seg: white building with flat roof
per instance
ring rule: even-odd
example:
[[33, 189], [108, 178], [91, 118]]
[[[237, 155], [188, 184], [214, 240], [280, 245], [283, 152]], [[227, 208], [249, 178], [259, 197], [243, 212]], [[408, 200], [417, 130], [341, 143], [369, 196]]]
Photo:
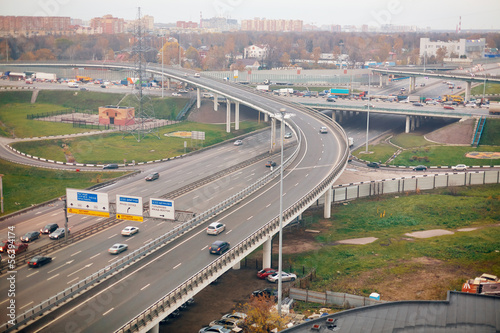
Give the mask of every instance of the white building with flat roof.
[[420, 56], [422, 57], [426, 56], [427, 57], [436, 56], [437, 49], [444, 48], [447, 50], [446, 57], [450, 57], [452, 53], [456, 54], [460, 57], [473, 58], [480, 58], [484, 57], [485, 47], [485, 38], [475, 39], [461, 39], [457, 41], [431, 41], [430, 38], [420, 38]]

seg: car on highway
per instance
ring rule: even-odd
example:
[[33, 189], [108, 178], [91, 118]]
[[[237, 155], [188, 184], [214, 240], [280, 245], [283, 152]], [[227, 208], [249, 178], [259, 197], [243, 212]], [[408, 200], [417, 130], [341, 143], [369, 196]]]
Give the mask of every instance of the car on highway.
[[415, 167], [413, 167], [414, 172], [415, 171], [426, 171], [427, 169], [427, 167], [423, 165], [419, 165]]
[[285, 132], [284, 138], [287, 139], [292, 138], [292, 133], [291, 132], [287, 132], [286, 134]]
[[370, 167], [376, 168], [380, 168], [380, 163], [376, 162], [371, 162], [367, 163], [367, 166]]
[[478, 106], [474, 103], [470, 102], [468, 103], [467, 104], [466, 102], [465, 107], [469, 107], [474, 108]]
[[0, 243], [0, 252], [3, 253], [7, 253], [8, 250], [13, 250], [15, 254], [21, 253], [27, 250], [28, 248], [28, 244], [16, 242], [14, 241], [9, 244], [9, 240], [5, 240]]
[[444, 109], [453, 110], [455, 109], [453, 106], [449, 105], [444, 105], [443, 107]]
[[325, 100], [328, 102], [336, 102], [336, 98], [330, 97], [329, 97]]
[[28, 232], [24, 235], [20, 237], [20, 240], [23, 242], [30, 242], [40, 238], [40, 232], [38, 231], [30, 231], [32, 232]]
[[465, 171], [467, 170], [467, 166], [464, 164], [459, 164], [457, 165], [452, 167], [453, 170], [460, 171]]
[[[53, 233], [49, 234], [49, 238], [52, 239], [59, 239], [65, 237], [65, 228], [59, 228], [52, 232]], [[70, 230], [68, 228], [68, 235], [70, 234]]]
[[88, 88], [84, 87], [82, 87], [81, 86], [80, 91], [88, 91]]
[[228, 333], [232, 332], [232, 330], [227, 328], [222, 327], [224, 326], [214, 325], [216, 326], [208, 326], [203, 328], [199, 330], [199, 333]]
[[328, 133], [328, 131], [327, 127], [323, 126], [319, 129], [319, 133], [326, 134], [324, 133]]
[[425, 102], [427, 103], [426, 104], [432, 105], [436, 105], [440, 103], [434, 100], [429, 100]]
[[59, 228], [57, 224], [53, 223], [45, 225], [42, 229], [41, 227], [40, 232], [42, 234], [49, 234], [53, 232], [54, 231]]
[[127, 226], [121, 231], [121, 235], [126, 236], [131, 236], [139, 232], [139, 228], [134, 226]]
[[257, 273], [257, 277], [261, 279], [266, 279], [267, 277], [268, 276], [276, 273], [277, 271], [277, 269], [269, 268], [265, 268], [263, 269], [258, 271]]
[[230, 246], [230, 245], [228, 242], [219, 240], [211, 244], [209, 248], [209, 252], [212, 254], [222, 254], [228, 250], [229, 250]]
[[243, 141], [241, 140], [236, 140], [234, 143], [235, 146], [239, 146], [243, 144]]
[[194, 76], [196, 78], [200, 78], [201, 77], [200, 73], [195, 73]]
[[119, 165], [118, 167], [118, 164], [108, 164], [106, 165], [105, 166], [104, 164], [103, 169], [118, 169]]
[[275, 162], [271, 160], [270, 160], [264, 165], [267, 167], [274, 167], [276, 166], [276, 162]]
[[375, 105], [370, 103], [365, 103], [364, 106], [365, 109], [370, 108], [375, 108]]
[[[294, 273], [281, 272], [282, 282], [294, 281], [297, 277]], [[273, 283], [277, 283], [279, 279], [279, 274], [278, 272], [271, 275], [270, 275], [266, 278], [269, 282]]]
[[41, 256], [35, 256], [27, 262], [28, 266], [33, 268], [37, 268], [46, 264], [50, 263], [52, 260], [52, 258], [51, 257]]
[[217, 235], [221, 233], [225, 230], [225, 225], [219, 222], [213, 222], [207, 227], [206, 232], [209, 235]]
[[415, 102], [414, 104], [413, 102], [413, 106], [420, 106], [418, 107], [424, 106], [424, 104], [419, 102]]
[[173, 92], [171, 96], [179, 97], [183, 95], [179, 94], [181, 93]]
[[152, 181], [158, 179], [159, 179], [159, 173], [157, 172], [153, 172], [151, 173], [147, 176], [145, 178], [146, 181]]
[[116, 244], [115, 244], [111, 247], [108, 250], [109, 253], [114, 254], [118, 254], [122, 252], [127, 250], [128, 249], [128, 245], [126, 244], [122, 244], [118, 243]]
[[232, 329], [236, 328], [237, 327], [242, 324], [243, 324], [243, 321], [238, 319], [230, 318], [221, 318], [221, 319], [210, 322], [209, 326], [221, 326], [225, 328]]

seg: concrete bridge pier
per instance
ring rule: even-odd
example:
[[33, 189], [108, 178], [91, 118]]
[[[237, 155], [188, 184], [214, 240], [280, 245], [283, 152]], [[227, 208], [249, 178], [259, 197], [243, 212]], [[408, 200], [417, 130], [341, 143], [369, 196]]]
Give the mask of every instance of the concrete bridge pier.
[[239, 102], [235, 102], [235, 130], [239, 130], [239, 108], [240, 104]]
[[330, 218], [331, 216], [331, 211], [332, 195], [333, 189], [330, 187], [325, 194], [324, 202], [324, 218]]
[[229, 133], [230, 133], [231, 115], [231, 102], [227, 97], [226, 100], [226, 132]]
[[333, 110], [332, 111], [331, 117], [333, 121], [336, 121], [336, 112], [337, 111]]
[[201, 106], [201, 92], [200, 88], [197, 88], [197, 108], [199, 109]]
[[406, 117], [405, 132], [405, 133], [409, 133], [410, 131], [410, 117], [412, 117], [407, 115]]
[[410, 76], [409, 87], [409, 93], [413, 93], [415, 92], [416, 82], [416, 77], [414, 76]]
[[273, 153], [276, 143], [276, 118], [272, 117], [271, 120], [271, 142], [270, 153]]
[[241, 261], [239, 261], [231, 268], [234, 270], [239, 270], [241, 267]]
[[266, 268], [271, 267], [272, 261], [271, 263], [272, 247], [272, 237], [270, 237], [263, 245], [263, 268]]
[[156, 325], [147, 331], [147, 333], [159, 333], [159, 324], [156, 324]]
[[343, 119], [343, 111], [341, 110], [337, 110], [336, 112], [336, 116], [339, 116], [337, 117], [338, 119], [338, 123], [342, 123]]
[[214, 111], [218, 111], [218, 94], [214, 94]]
[[170, 89], [171, 83], [171, 79], [169, 78], [167, 78], [167, 89]]
[[416, 116], [411, 116], [410, 119], [410, 130], [413, 131], [415, 130]]
[[471, 90], [472, 82], [470, 81], [466, 81], [465, 97], [465, 101], [468, 102], [470, 101]]
[[269, 120], [269, 116], [266, 112], [264, 115], [264, 122], [268, 122]]
[[415, 118], [415, 127], [418, 128], [420, 127], [421, 118], [422, 117], [418, 116], [416, 117]]

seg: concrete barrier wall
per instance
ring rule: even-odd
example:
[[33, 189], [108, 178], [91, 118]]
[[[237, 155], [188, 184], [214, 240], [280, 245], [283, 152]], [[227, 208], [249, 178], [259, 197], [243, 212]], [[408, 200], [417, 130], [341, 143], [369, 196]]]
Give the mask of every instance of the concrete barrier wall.
[[320, 292], [303, 289], [295, 288], [290, 288], [289, 292], [289, 296], [295, 300], [298, 300], [306, 302], [312, 302], [322, 304], [326, 306], [331, 305], [350, 308], [385, 303], [385, 301], [373, 299], [368, 297], [361, 296], [344, 293], [339, 293], [330, 291]]

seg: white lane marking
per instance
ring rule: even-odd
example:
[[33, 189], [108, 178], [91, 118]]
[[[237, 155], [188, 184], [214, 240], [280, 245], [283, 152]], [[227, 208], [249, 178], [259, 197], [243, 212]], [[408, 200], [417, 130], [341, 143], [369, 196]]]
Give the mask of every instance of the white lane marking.
[[108, 239], [112, 238], [118, 235], [116, 234], [109, 236]]
[[192, 198], [195, 199], [199, 198], [199, 195], [197, 195]]
[[59, 273], [47, 279], [47, 281], [48, 281], [60, 275], [59, 274]]
[[90, 259], [92, 259], [96, 257], [102, 253], [97, 253], [97, 254], [89, 258]]
[[33, 303], [33, 301], [30, 302], [23, 306], [18, 309], [22, 309]]
[[151, 238], [146, 241], [142, 243], [144, 243], [144, 244], [148, 243], [154, 239]]
[[58, 212], [51, 214], [51, 216], [55, 216], [59, 214], [59, 212]]
[[300, 183], [296, 183], [295, 186], [298, 186], [299, 184]]
[[69, 284], [73, 282], [74, 281], [79, 279], [79, 277], [77, 277], [67, 282], [67, 284]]
[[110, 309], [104, 313], [103, 314], [104, 317], [106, 315], [115, 309], [113, 308]]
[[42, 213], [41, 211], [37, 212], [36, 211], [35, 215], [38, 215]]
[[175, 266], [172, 268], [174, 269], [178, 268], [182, 263], [180, 263]]
[[69, 277], [74, 274], [75, 274], [80, 271], [85, 269], [88, 268], [93, 265], [93, 263], [89, 263], [91, 264], [88, 264], [75, 271], [68, 275], [66, 276]]
[[141, 291], [145, 289], [151, 285], [149, 284], [146, 285], [139, 290]]
[[[57, 270], [67, 265], [71, 264], [74, 260], [71, 260], [60, 266], [59, 266], [56, 268], [52, 270], [47, 272], [49, 274], [56, 270]], [[56, 259], [53, 256], [52, 260]]]
[[32, 276], [38, 273], [38, 271], [37, 271], [33, 273], [26, 276], [28, 277]]
[[228, 231], [227, 230], [226, 235], [232, 232], [232, 229]]
[[82, 252], [83, 251], [79, 251], [75, 253], [70, 256], [74, 256]]
[[249, 220], [253, 218], [253, 216], [251, 216], [246, 219]]
[[200, 250], [202, 251], [208, 248], [208, 245], [203, 248]]

